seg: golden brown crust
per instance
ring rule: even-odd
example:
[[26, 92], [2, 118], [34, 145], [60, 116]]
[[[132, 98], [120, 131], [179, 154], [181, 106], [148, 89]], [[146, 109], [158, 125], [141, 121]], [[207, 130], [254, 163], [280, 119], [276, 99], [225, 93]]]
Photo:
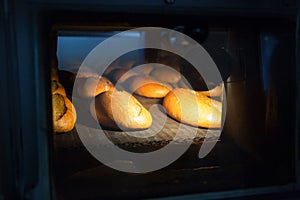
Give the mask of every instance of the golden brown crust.
[[215, 87], [210, 90], [206, 91], [198, 91], [199, 94], [202, 94], [207, 96], [216, 97], [220, 97], [222, 93], [222, 87], [219, 85]]
[[91, 77], [87, 78], [80, 78], [76, 80], [78, 80], [78, 84], [77, 91], [78, 95], [82, 97], [94, 97], [101, 93], [102, 93], [106, 91], [112, 90], [114, 89], [114, 85], [108, 79], [104, 77], [97, 77], [99, 78], [94, 77]]
[[131, 95], [127, 92], [114, 90], [116, 91], [109, 91], [102, 93], [95, 97], [95, 100], [91, 102], [90, 110], [92, 115], [99, 123], [107, 128], [114, 129], [123, 129], [127, 130], [136, 129], [145, 129], [150, 127], [152, 123], [152, 119], [151, 115], [148, 110], [145, 109], [139, 101], [138, 101]]
[[52, 96], [53, 114], [53, 120], [56, 121], [62, 117], [65, 113], [67, 109], [65, 105], [65, 102], [63, 96], [59, 94], [53, 94]]
[[52, 80], [51, 83], [52, 94], [57, 93], [62, 94], [60, 95], [66, 96], [66, 92], [62, 84], [56, 80]]
[[162, 98], [166, 96], [170, 91], [172, 89], [170, 85], [159, 82], [149, 77], [145, 76], [134, 76], [130, 81], [129, 86], [132, 92], [133, 92], [141, 96], [152, 98]]
[[66, 132], [71, 131], [74, 127], [76, 119], [76, 112], [74, 107], [70, 100], [66, 97], [66, 93], [65, 89], [62, 84], [58, 81], [58, 78], [52, 78], [51, 84], [52, 96], [52, 109], [53, 127], [53, 131], [56, 133]]
[[[59, 95], [63, 98], [66, 110], [62, 111], [63, 113], [63, 114], [60, 118], [56, 120], [54, 116], [55, 116], [54, 109], [53, 110], [53, 126], [54, 132], [66, 132], [71, 131], [74, 127], [76, 119], [76, 112], [74, 107], [70, 100], [65, 96], [64, 96], [59, 93], [55, 92], [51, 95], [53, 99], [54, 95]], [[55, 106], [54, 104], [52, 105]], [[51, 102], [53, 103], [55, 102]]]
[[194, 126], [198, 126], [206, 128], [221, 128], [221, 114], [222, 104], [219, 102], [212, 99], [193, 90], [180, 88], [177, 88], [173, 90], [164, 98], [163, 105], [166, 110], [167, 114], [178, 121]]

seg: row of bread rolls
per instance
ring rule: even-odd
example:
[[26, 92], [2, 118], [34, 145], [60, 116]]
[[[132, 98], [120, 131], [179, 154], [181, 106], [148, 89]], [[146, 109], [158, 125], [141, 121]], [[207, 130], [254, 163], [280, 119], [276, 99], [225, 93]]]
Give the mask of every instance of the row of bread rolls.
[[[116, 90], [112, 82], [108, 79], [95, 73], [89, 73], [91, 72], [83, 73], [73, 74], [69, 72], [65, 72], [60, 73], [66, 80], [71, 81], [74, 87], [72, 89], [72, 94], [80, 98], [94, 98], [90, 106], [90, 112], [93, 118], [99, 122], [103, 127], [115, 130], [120, 129], [124, 130], [141, 129], [145, 129], [150, 127], [152, 123], [152, 118], [150, 112], [132, 95], [125, 91], [120, 91]], [[75, 83], [76, 78], [76, 85]]]
[[142, 96], [150, 98], [163, 98], [173, 89], [175, 84], [182, 78], [179, 72], [173, 69], [173, 70], [168, 67], [161, 64], [156, 64], [152, 63], [150, 64], [145, 64], [129, 70], [117, 70], [119, 69], [112, 70], [108, 76], [110, 76], [114, 83], [118, 83], [122, 88], [128, 91], [136, 94]]
[[[66, 86], [68, 94], [72, 94], [76, 96], [83, 97], [93, 97], [105, 91], [112, 90], [114, 89], [114, 85], [111, 82], [111, 81], [106, 78], [95, 73], [89, 72], [84, 72], [76, 74], [72, 73], [73, 72], [66, 71], [62, 70], [64, 71], [59, 71], [59, 75], [60, 79], [64, 86]], [[75, 80], [77, 81], [77, 86], [75, 90], [73, 91]]]
[[90, 109], [91, 115], [103, 126], [110, 129], [145, 129], [150, 127], [152, 123], [152, 117], [148, 110], [133, 96], [129, 93], [132, 93], [149, 98], [164, 98], [163, 105], [168, 115], [178, 121], [194, 126], [198, 126], [208, 128], [219, 128], [221, 125], [221, 110], [222, 106], [221, 102], [215, 100], [209, 97], [216, 96], [220, 96], [222, 92], [221, 87], [218, 86], [208, 91], [195, 91], [190, 88], [178, 71], [166, 66], [159, 64], [147, 64], [134, 68], [128, 67], [110, 67], [104, 73], [109, 79], [94, 73], [87, 73], [73, 74], [71, 79], [74, 83], [76, 77], [78, 87], [72, 92], [80, 97], [95, 97], [91, 104]]
[[[139, 95], [150, 98], [162, 98], [166, 96], [172, 89], [179, 88], [191, 88], [187, 82], [182, 76], [178, 70], [180, 70], [179, 66], [178, 68], [174, 69], [165, 65], [154, 63], [150, 63], [148, 64], [144, 64], [132, 69], [120, 69], [118, 68], [110, 71], [108, 75], [113, 82], [121, 85], [121, 88]], [[220, 86], [215, 86], [214, 88], [208, 91], [203, 91], [202, 93], [207, 96], [211, 96], [215, 97], [220, 96], [222, 91]]]
[[52, 102], [52, 112], [53, 126], [53, 130], [55, 133], [66, 132], [71, 131], [74, 127], [76, 120], [76, 112], [72, 102], [67, 98], [65, 89], [63, 86], [59, 81], [58, 75], [56, 70], [52, 69], [51, 74], [51, 80]]

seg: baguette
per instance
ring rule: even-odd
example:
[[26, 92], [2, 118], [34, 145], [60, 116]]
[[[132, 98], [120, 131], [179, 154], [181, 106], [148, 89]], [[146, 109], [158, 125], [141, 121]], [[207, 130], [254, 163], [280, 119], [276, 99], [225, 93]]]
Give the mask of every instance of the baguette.
[[77, 94], [82, 97], [94, 97], [101, 93], [106, 92], [104, 91], [114, 90], [114, 86], [107, 78], [99, 76], [100, 77], [81, 78], [77, 78], [78, 84], [77, 90]]
[[74, 127], [76, 119], [76, 112], [74, 107], [70, 100], [65, 96], [64, 96], [60, 93], [56, 92], [52, 94], [52, 106], [53, 126], [54, 132], [66, 132], [71, 131]]
[[207, 96], [193, 90], [180, 88], [177, 88], [168, 93], [168, 94], [163, 101], [163, 105], [166, 110], [167, 114], [176, 120], [190, 125], [198, 127], [211, 128], [221, 128], [221, 122], [222, 106], [221, 102], [219, 102], [208, 97]]
[[129, 82], [129, 84], [128, 84], [131, 91], [138, 95], [150, 98], [162, 98], [166, 96], [170, 91], [173, 88], [168, 84], [167, 84], [157, 81], [156, 80], [146, 76], [134, 76]]
[[100, 124], [107, 128], [115, 130], [132, 130], [145, 129], [150, 127], [152, 123], [152, 119], [151, 115], [147, 109], [143, 107], [143, 105], [134, 97], [125, 91], [120, 91], [114, 90], [116, 91], [109, 91], [102, 93], [95, 97], [95, 99], [91, 102], [90, 107], [90, 111], [93, 118], [97, 120]]
[[168, 67], [162, 66], [163, 67], [158, 67], [152, 70], [150, 74], [150, 76], [161, 82], [173, 83], [177, 83], [181, 78], [181, 74], [177, 71]]

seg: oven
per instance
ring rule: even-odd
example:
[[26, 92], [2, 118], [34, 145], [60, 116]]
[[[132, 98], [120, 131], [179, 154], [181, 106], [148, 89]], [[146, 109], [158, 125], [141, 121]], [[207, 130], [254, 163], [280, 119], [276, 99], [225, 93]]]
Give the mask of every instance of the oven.
[[[282, 199], [299, 197], [299, 51], [299, 9], [296, 1], [198, 1], [163, 0], [147, 1], [81, 1], [75, 2], [67, 0], [59, 1], [8, 1], [1, 2], [1, 57], [4, 67], [0, 75], [2, 96], [1, 100], [0, 171], [0, 199], [138, 199], [142, 198], [181, 199], [214, 199], [235, 198], [258, 199], [273, 198]], [[128, 102], [138, 106], [144, 114], [143, 122], [132, 120], [133, 112]], [[56, 125], [56, 113], [59, 119], [70, 110], [66, 124]], [[106, 85], [105, 91], [96, 93], [101, 82]], [[59, 108], [63, 98], [66, 110], [60, 113]], [[161, 92], [155, 93], [159, 86], [168, 91], [161, 96]], [[204, 122], [192, 117], [207, 115]]]

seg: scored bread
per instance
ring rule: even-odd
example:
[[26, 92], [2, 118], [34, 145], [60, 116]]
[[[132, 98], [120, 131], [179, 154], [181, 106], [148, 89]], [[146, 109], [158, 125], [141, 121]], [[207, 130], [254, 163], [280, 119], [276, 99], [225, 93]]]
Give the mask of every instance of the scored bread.
[[107, 78], [103, 77], [99, 77], [95, 78], [96, 77], [92, 77], [88, 78], [77, 78], [77, 92], [79, 96], [84, 97], [94, 97], [101, 93], [109, 90], [113, 90], [114, 88], [113, 84]]
[[152, 118], [150, 112], [145, 108], [143, 106], [134, 96], [125, 91], [119, 91], [115, 90], [113, 91], [109, 91], [102, 93], [95, 97], [95, 99], [91, 102], [90, 109], [92, 116], [102, 125], [107, 128], [114, 129], [114, 130], [119, 129], [125, 130], [140, 129], [145, 129], [150, 127], [152, 123]]
[[66, 132], [71, 131], [74, 127], [76, 119], [76, 112], [74, 107], [70, 100], [65, 96], [60, 93], [56, 93], [58, 92], [52, 94], [52, 110], [53, 122], [53, 126], [54, 132]]
[[56, 133], [66, 132], [71, 131], [74, 127], [76, 119], [76, 112], [74, 107], [71, 101], [67, 98], [65, 89], [61, 83], [59, 81], [58, 77], [54, 77], [51, 81], [52, 101], [52, 113], [53, 131]]
[[52, 80], [51, 82], [51, 86], [52, 94], [57, 93], [62, 94], [60, 95], [66, 96], [66, 92], [64, 88], [61, 83], [57, 80]]
[[222, 103], [212, 99], [200, 93], [190, 89], [177, 88], [168, 93], [168, 94], [163, 101], [163, 105], [166, 110], [167, 114], [176, 120], [190, 125], [198, 127], [211, 128], [221, 128], [221, 121], [222, 107]]

